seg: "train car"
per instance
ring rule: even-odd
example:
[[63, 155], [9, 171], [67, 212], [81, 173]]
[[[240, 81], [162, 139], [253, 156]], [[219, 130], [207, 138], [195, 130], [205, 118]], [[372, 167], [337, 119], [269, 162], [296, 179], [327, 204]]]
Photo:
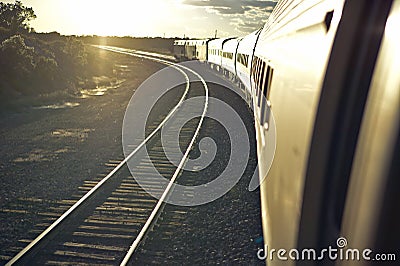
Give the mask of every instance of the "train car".
[[[362, 251], [366, 249], [394, 254], [400, 249], [400, 237], [398, 207], [400, 200], [400, 103], [400, 39], [398, 33], [400, 26], [400, 0], [389, 1], [373, 0], [303, 1], [281, 0], [276, 6], [262, 29], [239, 40], [231, 38], [217, 39], [208, 41], [208, 63], [221, 74], [222, 67], [235, 74], [250, 94], [255, 120], [264, 242], [264, 257], [268, 265], [278, 265], [311, 264], [320, 262], [333, 264], [326, 253], [320, 253], [330, 247], [337, 249], [341, 243], [348, 243], [349, 247]], [[344, 260], [335, 262], [340, 265], [366, 264], [367, 260]], [[233, 57], [237, 68], [229, 61], [235, 40], [237, 49]], [[282, 258], [277, 257], [277, 250], [285, 251]], [[288, 252], [295, 250], [290, 255], [301, 255], [289, 258]], [[304, 249], [309, 256], [304, 258]]]
[[208, 56], [208, 44], [210, 40], [211, 39], [202, 39], [204, 40], [200, 40], [196, 41], [196, 59], [203, 62], [207, 60]]
[[189, 60], [193, 60], [197, 59], [196, 45], [198, 41], [196, 40], [186, 40], [185, 43], [185, 54], [187, 59]]
[[[273, 13], [261, 32], [255, 49], [251, 76], [258, 156], [260, 164], [259, 171], [260, 177], [264, 177], [268, 174], [260, 189], [261, 198], [263, 234], [265, 241], [265, 245], [271, 248], [283, 248], [289, 250], [297, 247], [303, 192], [309, 150], [313, 132], [313, 124], [318, 106], [318, 100], [332, 45], [338, 24], [331, 23], [329, 30], [324, 24], [325, 14], [337, 8], [335, 14], [340, 14], [341, 7], [337, 7], [330, 1], [322, 1], [315, 5], [310, 1], [281, 1], [276, 6]], [[276, 135], [276, 148], [273, 162], [269, 170], [267, 163], [269, 154], [274, 147], [272, 142]], [[268, 265], [278, 264], [281, 262], [268, 260]], [[292, 14], [302, 14], [293, 19]], [[272, 125], [275, 119], [276, 133]]]
[[213, 68], [219, 71], [221, 70], [222, 58], [222, 51], [223, 45], [224, 43], [233, 38], [219, 38], [221, 39], [217, 39], [211, 40], [208, 44], [208, 62], [211, 66]]
[[230, 39], [223, 43], [222, 52], [221, 65], [224, 70], [226, 76], [232, 79], [232, 78], [236, 77], [236, 56], [239, 39], [237, 38], [232, 38], [234, 39]]
[[246, 95], [251, 95], [250, 73], [251, 69], [251, 64], [256, 43], [261, 29], [259, 29], [241, 39], [238, 46], [236, 57], [236, 72], [237, 76], [241, 83], [244, 87], [246, 91]]
[[182, 60], [186, 58], [185, 49], [185, 44], [186, 40], [175, 40], [174, 43], [173, 47], [173, 51], [174, 57], [178, 60]]
[[195, 39], [189, 39], [187, 40], [178, 40], [174, 41], [174, 55], [177, 60], [195, 60], [206, 61], [208, 56], [208, 44], [211, 39], [203, 39], [199, 40]]
[[[319, 258], [319, 251], [329, 247], [338, 248], [338, 241], [342, 236], [351, 247], [361, 250], [366, 248], [392, 252], [399, 249], [398, 208], [399, 197], [400, 125], [400, 51], [400, 39], [397, 32], [400, 27], [400, 1], [376, 1], [356, 0], [352, 1], [280, 1], [274, 9], [261, 32], [255, 49], [251, 67], [251, 78], [260, 176], [263, 180], [260, 186], [263, 232], [266, 249], [265, 257], [268, 265], [292, 265], [299, 262], [295, 260], [281, 260], [267, 252], [282, 249], [288, 252], [293, 249], [301, 250], [314, 248]], [[272, 165], [268, 164], [270, 154], [274, 152], [273, 139], [276, 139], [276, 148]], [[339, 262], [345, 265], [364, 262], [348, 260]], [[322, 261], [330, 261], [326, 254]]]

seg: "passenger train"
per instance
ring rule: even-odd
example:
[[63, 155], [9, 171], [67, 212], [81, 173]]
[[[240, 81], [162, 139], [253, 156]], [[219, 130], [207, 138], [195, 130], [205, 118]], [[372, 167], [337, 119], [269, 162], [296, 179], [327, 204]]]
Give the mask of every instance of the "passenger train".
[[[277, 4], [263, 27], [244, 37], [200, 40], [176, 40], [174, 53], [177, 58], [204, 61], [219, 73], [237, 80], [245, 92], [254, 112], [260, 177], [266, 177], [260, 186], [263, 233], [267, 265], [292, 264], [338, 264], [342, 265], [365, 264], [377, 259], [378, 253], [394, 253], [400, 261], [400, 137], [400, 0], [337, 0], [281, 0]], [[331, 259], [326, 256], [306, 259], [289, 257], [289, 251], [295, 249], [301, 251], [311, 247], [320, 252], [329, 247], [340, 248], [338, 239], [346, 240], [347, 248], [372, 250], [368, 257], [359, 260]], [[273, 133], [269, 126], [273, 117], [276, 129], [276, 150], [272, 165], [269, 170], [265, 159], [274, 147], [268, 141]], [[271, 249], [285, 251], [279, 259], [276, 254], [270, 254]]]

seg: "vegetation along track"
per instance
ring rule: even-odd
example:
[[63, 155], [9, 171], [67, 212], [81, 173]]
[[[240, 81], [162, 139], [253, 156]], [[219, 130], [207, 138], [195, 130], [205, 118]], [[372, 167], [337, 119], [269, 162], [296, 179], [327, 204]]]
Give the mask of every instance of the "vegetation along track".
[[[200, 131], [208, 106], [208, 88], [204, 80], [196, 73], [185, 67], [175, 65], [167, 61], [142, 55], [136, 55], [126, 51], [104, 48], [102, 49], [133, 55], [170, 65], [185, 76], [187, 83], [185, 88], [176, 88], [177, 91], [184, 91], [179, 101], [168, 114], [158, 115], [147, 129], [146, 140], [138, 140], [137, 144], [132, 146], [133, 151], [123, 160], [110, 161], [109, 166], [113, 167], [110, 173], [96, 183], [88, 183], [86, 187], [89, 191], [68, 209], [25, 248], [12, 259], [8, 264], [29, 264], [33, 263], [40, 265], [90, 264], [113, 265], [117, 263], [126, 264], [135, 250], [155, 221], [163, 207], [163, 202], [185, 163]], [[178, 166], [173, 165], [165, 156], [160, 134], [167, 121], [168, 125], [167, 134], [180, 134], [180, 144], [185, 155], [175, 154], [181, 160]], [[133, 170], [135, 174], [143, 176], [147, 186], [155, 193], [160, 195], [160, 199], [156, 200], [140, 187], [129, 173], [126, 164], [128, 160], [138, 157], [145, 146], [150, 157], [139, 159]], [[183, 110], [197, 110], [189, 106], [181, 107], [188, 104], [183, 99], [199, 95], [207, 96], [205, 98], [202, 116], [192, 120], [185, 124]], [[158, 172], [171, 181], [164, 186], [158, 182], [154, 182], [151, 169], [153, 165], [157, 168]], [[189, 78], [186, 72], [196, 75], [202, 82], [190, 84]], [[165, 105], [158, 103], [153, 109], [165, 109]]]

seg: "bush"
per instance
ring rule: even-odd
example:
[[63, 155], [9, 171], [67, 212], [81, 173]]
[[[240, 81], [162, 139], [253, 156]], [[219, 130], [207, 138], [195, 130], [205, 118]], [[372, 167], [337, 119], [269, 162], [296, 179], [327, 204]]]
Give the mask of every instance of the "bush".
[[0, 43], [6, 39], [7, 39], [13, 35], [11, 32], [12, 31], [8, 29], [0, 26]]
[[[54, 42], [48, 43], [33, 37], [23, 37], [20, 35], [14, 35], [2, 42], [0, 46], [0, 83], [0, 90], [11, 92], [18, 95], [23, 94], [33, 94], [47, 92], [65, 88], [78, 81], [80, 76], [85, 72], [84, 70], [87, 63], [87, 54], [84, 45], [80, 41], [70, 37]], [[25, 44], [28, 43], [33, 46]]]
[[15, 35], [2, 42], [0, 46], [0, 56], [2, 59], [2, 69], [6, 71], [10, 71], [17, 73], [21, 75], [26, 76], [30, 75], [34, 68], [34, 48], [26, 46], [24, 39], [19, 35]]

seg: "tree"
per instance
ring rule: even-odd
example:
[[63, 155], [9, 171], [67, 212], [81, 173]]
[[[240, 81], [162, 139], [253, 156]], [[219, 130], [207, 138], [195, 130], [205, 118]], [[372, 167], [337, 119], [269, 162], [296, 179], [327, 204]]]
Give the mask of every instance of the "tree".
[[6, 3], [0, 2], [0, 26], [15, 32], [23, 30], [26, 31], [30, 31], [34, 30], [28, 25], [30, 21], [36, 18], [36, 16], [32, 8], [23, 6], [21, 2], [16, 0], [14, 4], [10, 3]]
[[23, 77], [29, 76], [35, 66], [34, 61], [34, 56], [35, 56], [33, 47], [26, 46], [25, 41], [20, 35], [15, 35], [2, 42], [0, 46], [0, 56], [2, 59], [0, 64], [1, 68], [5, 71], [12, 71]]

